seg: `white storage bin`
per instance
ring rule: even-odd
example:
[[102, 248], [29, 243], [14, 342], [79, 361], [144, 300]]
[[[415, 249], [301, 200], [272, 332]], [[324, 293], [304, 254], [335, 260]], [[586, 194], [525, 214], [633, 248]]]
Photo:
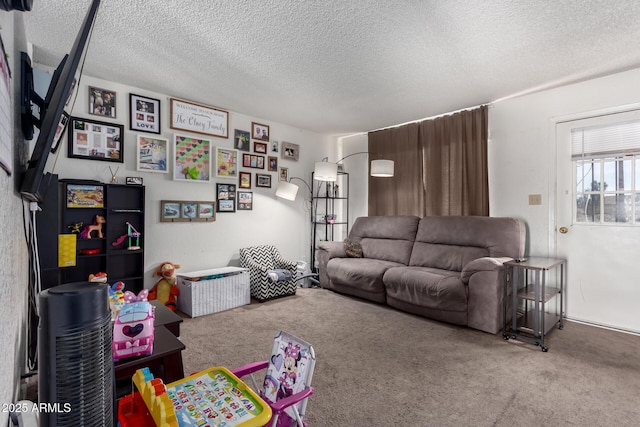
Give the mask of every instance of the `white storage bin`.
[[213, 269], [177, 274], [177, 285], [180, 292], [177, 306], [179, 310], [192, 317], [196, 317], [229, 309], [250, 303], [250, 287], [249, 272], [246, 268], [232, 267], [223, 267]]

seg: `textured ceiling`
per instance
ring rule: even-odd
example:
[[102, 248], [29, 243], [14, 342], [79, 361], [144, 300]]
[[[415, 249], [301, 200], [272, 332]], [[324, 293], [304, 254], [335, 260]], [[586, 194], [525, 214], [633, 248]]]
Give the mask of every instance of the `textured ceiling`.
[[[640, 2], [636, 0], [328, 0], [234, 0], [222, 1], [186, 0], [102, 0], [84, 70], [89, 75], [257, 117], [323, 133], [342, 134], [372, 130], [474, 106], [521, 93], [588, 79], [640, 66]], [[34, 0], [33, 10], [24, 14], [28, 40], [34, 44], [34, 62], [54, 67], [71, 46], [89, 4], [89, 0]]]

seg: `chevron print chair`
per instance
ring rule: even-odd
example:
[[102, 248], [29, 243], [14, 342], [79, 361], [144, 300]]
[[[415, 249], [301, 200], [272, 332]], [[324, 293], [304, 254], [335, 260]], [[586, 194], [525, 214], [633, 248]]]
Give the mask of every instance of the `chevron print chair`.
[[[249, 269], [250, 277], [250, 295], [262, 302], [279, 296], [292, 295], [296, 294], [296, 276], [297, 262], [285, 260], [274, 246], [268, 245], [240, 248], [240, 262], [242, 267]], [[278, 269], [291, 271], [291, 278], [289, 279], [272, 282], [266, 273], [270, 270], [278, 270]]]

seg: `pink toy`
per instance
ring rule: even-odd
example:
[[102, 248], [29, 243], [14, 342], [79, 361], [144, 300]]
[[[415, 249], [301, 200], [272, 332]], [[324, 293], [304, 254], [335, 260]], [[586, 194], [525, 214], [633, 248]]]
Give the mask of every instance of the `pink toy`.
[[148, 299], [149, 290], [145, 289], [144, 289], [136, 296], [133, 292], [129, 291], [125, 291], [124, 294], [124, 299], [125, 303], [141, 302], [145, 302], [149, 300]]
[[79, 238], [84, 239], [91, 239], [91, 234], [93, 231], [97, 231], [97, 238], [103, 238], [102, 228], [106, 221], [103, 215], [95, 215], [93, 224], [85, 226], [79, 235]]
[[121, 308], [116, 318], [114, 325], [112, 349], [113, 351], [113, 360], [117, 361], [124, 358], [132, 357], [142, 355], [148, 355], [153, 352], [154, 326], [154, 320], [152, 307], [150, 303], [145, 301], [126, 304]]

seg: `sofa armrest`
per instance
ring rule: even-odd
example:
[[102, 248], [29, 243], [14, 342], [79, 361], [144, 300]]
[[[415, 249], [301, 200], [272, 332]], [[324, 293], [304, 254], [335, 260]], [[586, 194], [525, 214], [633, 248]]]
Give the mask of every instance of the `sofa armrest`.
[[328, 255], [329, 259], [339, 257], [347, 257], [346, 251], [345, 251], [343, 242], [335, 241], [322, 241], [324, 242], [319, 242], [318, 247], [319, 252], [325, 251]]
[[503, 263], [513, 259], [509, 257], [496, 258], [484, 257], [475, 260], [466, 265], [461, 273], [461, 278], [468, 286], [468, 304], [467, 323], [469, 327], [490, 333], [495, 334], [502, 330], [503, 324], [504, 278], [504, 272]]
[[333, 285], [327, 273], [327, 263], [334, 258], [343, 258], [347, 257], [344, 247], [344, 243], [337, 241], [324, 241], [318, 243], [318, 249], [316, 252], [316, 257], [318, 268], [320, 286], [323, 288], [334, 289]]
[[464, 283], [469, 284], [470, 277], [474, 274], [478, 272], [485, 271], [491, 271], [502, 270], [504, 262], [513, 260], [513, 258], [507, 257], [494, 258], [492, 257], [483, 257], [474, 260], [468, 263], [463, 269], [461, 273], [461, 279]]

